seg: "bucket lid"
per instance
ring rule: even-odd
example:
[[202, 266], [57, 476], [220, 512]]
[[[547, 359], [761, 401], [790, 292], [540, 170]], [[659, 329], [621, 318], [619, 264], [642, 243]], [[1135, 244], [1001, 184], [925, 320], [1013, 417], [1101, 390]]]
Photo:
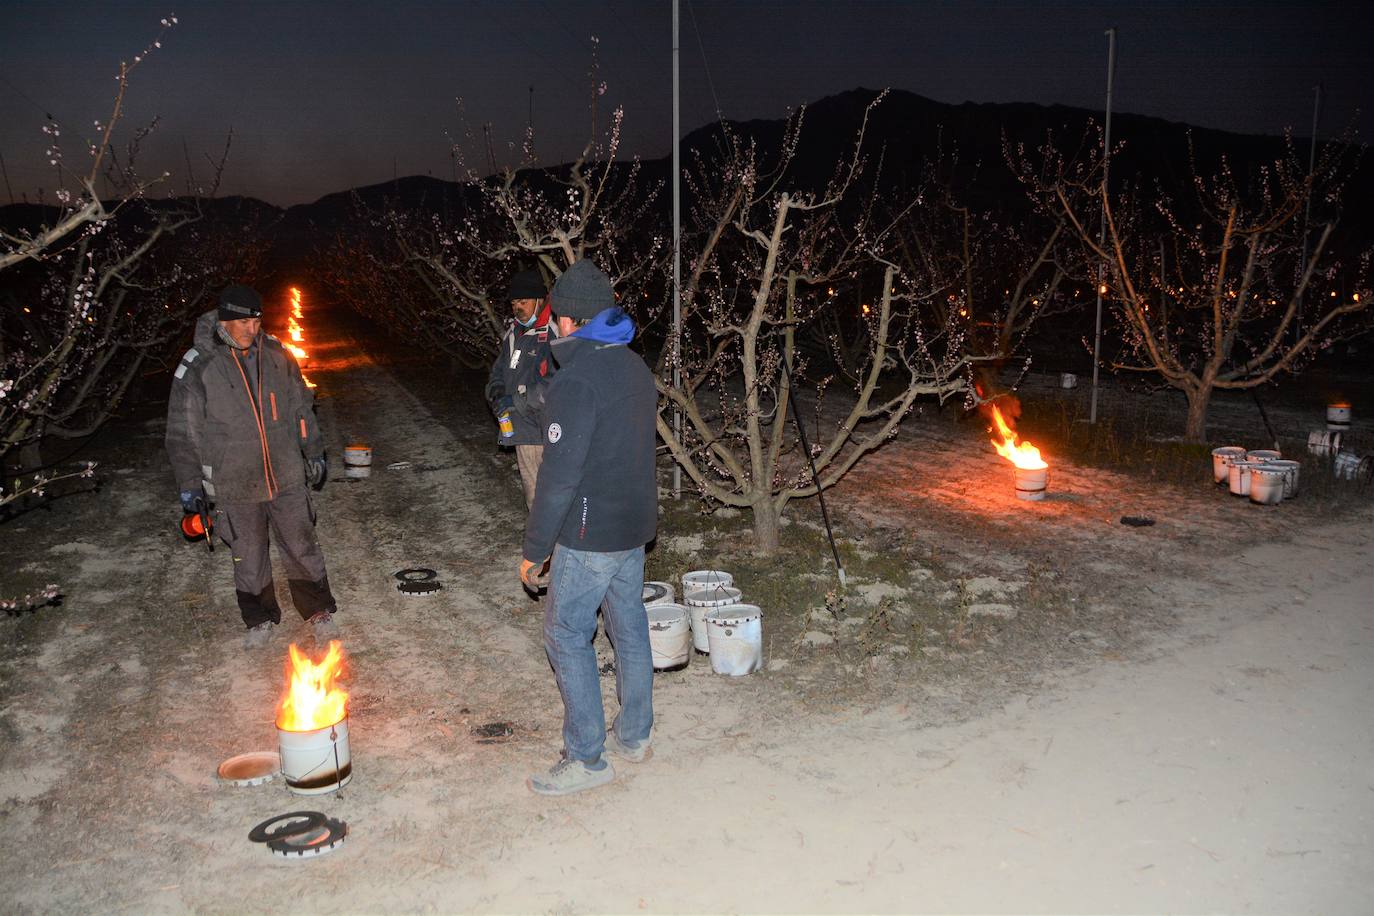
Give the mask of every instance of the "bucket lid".
[[217, 770], [217, 776], [222, 784], [238, 786], [254, 786], [263, 784], [273, 779], [281, 770], [281, 760], [277, 751], [254, 751], [230, 757], [221, 763]]
[[684, 597], [685, 603], [691, 606], [704, 607], [719, 607], [737, 604], [742, 596], [742, 592], [737, 588], [725, 586], [713, 586], [704, 588], [698, 588], [687, 591]]
[[734, 626], [750, 620], [760, 619], [762, 615], [761, 609], [757, 606], [749, 604], [734, 604], [714, 609], [703, 616], [707, 622], [723, 626]]

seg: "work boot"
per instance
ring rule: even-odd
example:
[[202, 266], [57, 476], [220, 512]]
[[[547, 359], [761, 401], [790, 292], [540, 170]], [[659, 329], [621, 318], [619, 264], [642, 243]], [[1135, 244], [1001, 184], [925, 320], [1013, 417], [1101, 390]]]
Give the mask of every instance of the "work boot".
[[318, 647], [324, 647], [329, 641], [341, 639], [341, 631], [338, 625], [334, 622], [332, 613], [327, 611], [321, 611], [312, 616], [308, 622], [313, 630], [314, 639]]
[[609, 762], [603, 756], [595, 764], [589, 765], [577, 760], [563, 758], [546, 773], [532, 775], [527, 780], [527, 786], [535, 793], [548, 796], [562, 796], [586, 790], [609, 783], [615, 778], [615, 773]]
[[268, 620], [248, 628], [245, 634], [243, 644], [246, 649], [253, 650], [263, 648], [270, 642], [274, 625], [272, 621]]
[[641, 763], [651, 758], [653, 754], [651, 746], [651, 737], [639, 742], [637, 746], [631, 746], [621, 741], [613, 728], [607, 735], [605, 746], [606, 752], [615, 757], [633, 763]]

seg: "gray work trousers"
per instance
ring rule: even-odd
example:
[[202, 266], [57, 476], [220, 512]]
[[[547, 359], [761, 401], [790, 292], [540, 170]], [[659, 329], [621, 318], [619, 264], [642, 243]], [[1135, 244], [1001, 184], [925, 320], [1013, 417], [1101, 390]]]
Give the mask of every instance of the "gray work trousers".
[[275, 591], [269, 546], [269, 535], [274, 538], [285, 564], [292, 601], [302, 618], [307, 620], [320, 611], [335, 612], [336, 604], [329, 585], [323, 554], [315, 534], [314, 513], [307, 491], [304, 487], [282, 493], [267, 502], [221, 503], [216, 509], [216, 527], [221, 538], [229, 547], [233, 556], [235, 589], [243, 621], [248, 628], [269, 620], [280, 624], [281, 611]]
[[518, 468], [521, 476], [522, 484], [527, 510], [531, 508], [534, 500], [537, 478], [542, 461], [543, 445], [516, 445], [515, 448]]

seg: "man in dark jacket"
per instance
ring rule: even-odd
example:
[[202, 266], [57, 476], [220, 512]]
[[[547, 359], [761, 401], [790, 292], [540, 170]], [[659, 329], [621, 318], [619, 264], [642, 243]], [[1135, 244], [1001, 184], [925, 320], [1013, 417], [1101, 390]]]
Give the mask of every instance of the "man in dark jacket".
[[169, 401], [166, 444], [184, 512], [214, 503], [214, 529], [232, 551], [237, 600], [247, 631], [245, 646], [263, 647], [282, 616], [273, 581], [269, 550], [269, 528], [274, 534], [284, 559], [292, 601], [302, 617], [310, 622], [318, 645], [340, 634], [331, 616], [337, 608], [314, 529], [314, 512], [305, 486], [323, 487], [328, 467], [310, 393], [295, 360], [275, 337], [261, 333], [262, 301], [254, 289], [235, 285], [221, 291], [218, 309], [203, 314], [197, 322], [193, 347], [186, 352], [176, 370]]
[[[527, 586], [551, 555], [548, 598], [544, 618], [544, 643], [565, 706], [563, 758], [550, 770], [527, 780], [531, 790], [544, 795], [563, 795], [611, 782], [615, 773], [602, 751], [633, 763], [648, 759], [652, 734], [652, 663], [646, 612], [642, 601], [645, 546], [655, 535], [657, 518], [655, 460], [657, 395], [653, 376], [641, 358], [627, 347], [635, 334], [634, 322], [615, 303], [609, 278], [588, 260], [575, 262], [552, 287], [552, 304], [562, 335], [552, 346], [559, 368], [545, 395], [545, 449], [534, 501], [527, 521], [520, 574]], [[607, 733], [594, 648], [599, 606], [616, 653], [615, 674], [620, 713]]]
[[543, 447], [543, 428], [541, 412], [544, 390], [555, 368], [550, 355], [550, 344], [558, 335], [552, 319], [543, 275], [537, 269], [518, 271], [511, 279], [507, 293], [514, 316], [502, 338], [486, 390], [487, 401], [498, 420], [500, 445], [514, 446], [527, 507], [532, 506]]

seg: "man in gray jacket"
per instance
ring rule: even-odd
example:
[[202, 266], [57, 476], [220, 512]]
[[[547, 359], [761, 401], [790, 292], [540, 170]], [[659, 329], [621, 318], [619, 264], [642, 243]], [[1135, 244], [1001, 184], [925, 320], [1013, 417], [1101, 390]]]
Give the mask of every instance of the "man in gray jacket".
[[262, 302], [252, 287], [234, 285], [221, 292], [218, 309], [202, 314], [196, 325], [194, 343], [176, 369], [168, 407], [166, 446], [186, 513], [214, 503], [214, 528], [233, 553], [235, 587], [249, 648], [265, 646], [281, 617], [269, 555], [269, 530], [274, 533], [287, 570], [289, 588], [296, 610], [311, 624], [318, 646], [340, 635], [332, 616], [337, 608], [314, 529], [315, 514], [306, 487], [322, 488], [327, 476], [327, 464], [310, 393], [295, 360], [274, 337], [261, 331]]

